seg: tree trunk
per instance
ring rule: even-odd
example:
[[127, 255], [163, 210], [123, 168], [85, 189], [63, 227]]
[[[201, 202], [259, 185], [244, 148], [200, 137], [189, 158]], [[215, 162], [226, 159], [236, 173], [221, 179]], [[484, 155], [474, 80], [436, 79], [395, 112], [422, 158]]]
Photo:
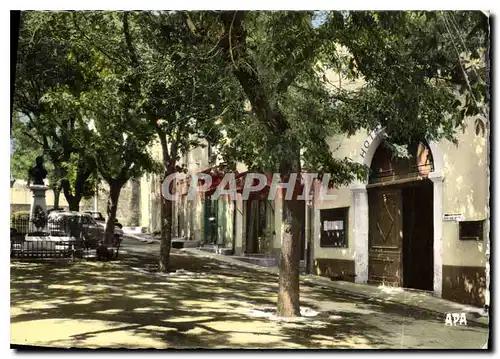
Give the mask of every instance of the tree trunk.
[[138, 227], [140, 223], [140, 192], [141, 188], [140, 185], [140, 180], [132, 178], [131, 181], [131, 194], [129, 206], [129, 212], [128, 225], [132, 227]]
[[[161, 218], [161, 239], [160, 248], [159, 271], [162, 272], [167, 272], [169, 265], [169, 258], [171, 246], [172, 232], [172, 224], [173, 202], [170, 200], [165, 199], [163, 195], [161, 197], [161, 204], [160, 208]], [[172, 173], [175, 173], [170, 169], [165, 172], [165, 178]]]
[[300, 316], [299, 289], [300, 246], [300, 223], [297, 210], [299, 206], [298, 200], [292, 200], [288, 201], [284, 201], [283, 212], [283, 235], [279, 266], [279, 282], [278, 305], [277, 309], [278, 315], [286, 317], [295, 316]]
[[80, 196], [69, 196], [69, 199], [66, 195], [66, 199], [68, 203], [69, 209], [70, 211], [74, 211], [79, 212], [79, 205], [81, 198]]
[[[285, 317], [300, 316], [300, 295], [299, 290], [300, 276], [300, 242], [301, 224], [300, 201], [296, 199], [296, 182], [294, 185], [294, 193], [291, 200], [285, 200], [285, 192], [283, 192], [283, 214], [282, 218], [283, 224], [282, 242], [281, 249], [279, 267], [279, 287], [277, 311], [279, 315]], [[291, 173], [300, 171], [300, 151], [296, 144], [288, 142], [288, 150], [296, 155], [290, 157], [286, 156], [280, 166], [280, 172], [282, 181], [288, 180]]]
[[114, 236], [115, 223], [117, 210], [119, 197], [123, 184], [117, 181], [108, 183], [110, 188], [107, 206], [107, 219], [105, 231], [105, 243], [108, 247], [113, 242]]
[[70, 185], [68, 181], [69, 180], [63, 180], [62, 186], [64, 195], [65, 195], [66, 201], [68, 202], [69, 210], [72, 211], [79, 211], [79, 204], [81, 200], [82, 196], [80, 192], [74, 195], [71, 192]]
[[[244, 27], [245, 11], [234, 11], [221, 12], [221, 19], [226, 35], [220, 43], [227, 61], [235, 65], [232, 71], [250, 101], [253, 110], [264, 126], [268, 127], [277, 137], [280, 141], [283, 149], [282, 159], [279, 164], [279, 169], [282, 180], [287, 179], [290, 173], [300, 171], [300, 146], [299, 142], [284, 136], [289, 126], [284, 115], [278, 106], [274, 106], [269, 99], [276, 96], [269, 96], [257, 73], [252, 71], [252, 62], [248, 54], [246, 40], [246, 32]], [[278, 306], [278, 314], [282, 316], [300, 316], [299, 295], [300, 237], [300, 229], [299, 212], [295, 208], [295, 201], [285, 201], [283, 208], [283, 237], [281, 249]], [[280, 81], [278, 95], [282, 94], [296, 76], [287, 76]], [[242, 63], [241, 58], [251, 62], [249, 66], [236, 66], [236, 63]]]

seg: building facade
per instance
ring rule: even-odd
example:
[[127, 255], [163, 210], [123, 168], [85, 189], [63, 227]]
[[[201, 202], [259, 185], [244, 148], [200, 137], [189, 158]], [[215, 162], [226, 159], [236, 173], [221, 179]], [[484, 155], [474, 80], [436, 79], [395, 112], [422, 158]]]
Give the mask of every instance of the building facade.
[[[488, 133], [475, 131], [474, 119], [469, 119], [467, 126], [458, 137], [458, 146], [446, 140], [427, 143], [425, 139], [409, 147], [411, 156], [406, 159], [395, 158], [384, 142], [385, 132], [383, 128], [359, 132], [356, 136], [331, 138], [331, 147], [336, 149], [334, 155], [340, 158], [348, 157], [371, 168], [371, 176], [365, 181], [358, 181], [348, 186], [330, 189], [327, 194], [335, 199], [327, 200], [315, 199], [304, 203], [303, 231], [301, 237], [301, 258], [308, 262], [310, 271], [323, 276], [362, 283], [380, 284], [425, 290], [457, 302], [481, 306], [487, 301], [486, 284], [487, 250], [489, 214]], [[230, 249], [235, 255], [278, 255], [281, 246], [283, 199], [278, 195], [272, 202], [266, 198], [252, 198], [244, 202], [239, 193], [235, 202], [222, 196], [214, 202], [209, 193], [199, 193], [194, 201], [187, 201], [188, 184], [193, 175], [216, 167], [221, 164], [210, 159], [208, 148], [197, 148], [184, 159], [189, 169], [184, 182], [179, 180], [177, 188], [182, 199], [174, 205], [174, 235]], [[244, 166], [238, 165], [236, 177], [246, 173]], [[320, 182], [314, 182], [314, 192], [319, 191]]]
[[[364, 181], [357, 181], [347, 186], [327, 190], [332, 199], [304, 201], [303, 222], [300, 240], [301, 256], [310, 272], [336, 279], [420, 289], [457, 302], [481, 306], [489, 302], [486, 270], [489, 265], [489, 153], [487, 125], [476, 126], [477, 118], [469, 118], [457, 138], [458, 146], [448, 141], [429, 142], [424, 138], [417, 143], [408, 144], [409, 158], [396, 158], [385, 142], [385, 130], [381, 128], [363, 130], [351, 137], [339, 136], [329, 139], [333, 157], [349, 158], [370, 168], [370, 176]], [[175, 188], [181, 199], [174, 204], [173, 229], [174, 236], [227, 248], [235, 255], [259, 255], [276, 256], [280, 251], [283, 229], [282, 216], [284, 203], [279, 191], [274, 200], [256, 196], [244, 202], [238, 192], [235, 201], [222, 197], [213, 201], [213, 190], [198, 194], [193, 202], [187, 200], [189, 185], [194, 175], [204, 172], [213, 174], [222, 163], [208, 145], [190, 151], [181, 161], [187, 168], [187, 173], [177, 183]], [[159, 208], [161, 189], [158, 176], [148, 175], [141, 180], [141, 223], [151, 231], [159, 230]], [[350, 81], [338, 73], [327, 73], [330, 84], [353, 91], [362, 84], [363, 80]], [[233, 170], [240, 179], [245, 177], [246, 167], [239, 163]], [[317, 193], [321, 184], [316, 181], [312, 190]], [[154, 152], [160, 157], [159, 146]]]
[[[384, 145], [384, 129], [378, 128], [369, 133], [341, 139], [341, 146], [334, 154], [340, 158], [349, 157], [371, 168], [371, 177], [363, 182], [359, 181], [347, 187], [333, 189], [329, 192], [337, 196], [335, 201], [315, 203], [313, 212], [314, 234], [314, 261], [317, 273], [321, 275], [346, 277], [361, 283], [387, 283], [393, 285], [432, 291], [437, 295], [454, 301], [481, 306], [485, 303], [486, 274], [485, 270], [488, 263], [487, 248], [489, 211], [488, 136], [485, 132], [476, 132], [473, 119], [469, 119], [466, 129], [458, 136], [458, 146], [446, 141], [423, 143], [413, 147], [418, 152], [405, 164], [398, 163]], [[341, 240], [328, 238], [336, 233], [330, 223], [337, 223], [343, 230], [340, 234]], [[332, 139], [332, 146], [338, 146], [339, 139]]]

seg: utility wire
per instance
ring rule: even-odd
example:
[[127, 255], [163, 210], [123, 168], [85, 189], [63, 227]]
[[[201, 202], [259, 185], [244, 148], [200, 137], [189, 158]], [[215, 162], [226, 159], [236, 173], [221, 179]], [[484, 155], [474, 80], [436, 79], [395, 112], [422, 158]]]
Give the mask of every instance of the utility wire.
[[472, 90], [467, 73], [466, 72], [462, 63], [462, 59], [461, 58], [460, 53], [454, 41], [452, 32], [451, 31], [450, 26], [447, 19], [446, 18], [443, 11], [441, 11], [446, 29], [449, 35], [450, 35], [450, 39], [458, 57], [459, 64], [466, 83], [466, 85], [470, 93], [470, 94], [475, 106], [481, 113], [486, 119], [488, 117], [487, 116], [484, 111], [482, 107], [483, 106], [479, 106]]
[[[467, 47], [459, 29], [459, 25], [454, 14], [450, 12], [449, 21], [454, 27], [457, 33], [458, 37], [462, 44], [463, 48], [464, 49], [466, 53], [470, 53], [469, 49]], [[471, 66], [472, 71], [474, 71], [474, 72], [478, 78], [482, 78], [481, 77], [473, 66]], [[450, 20], [451, 18], [451, 22]]]

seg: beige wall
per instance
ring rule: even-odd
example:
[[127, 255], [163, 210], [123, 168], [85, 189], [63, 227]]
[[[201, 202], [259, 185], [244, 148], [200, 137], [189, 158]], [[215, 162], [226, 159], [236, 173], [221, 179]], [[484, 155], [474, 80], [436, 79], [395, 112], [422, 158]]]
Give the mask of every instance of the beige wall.
[[443, 208], [443, 213], [460, 213], [464, 214], [465, 220], [481, 220], [486, 218], [488, 212], [487, 199], [488, 192], [487, 165], [487, 149], [486, 144], [487, 138], [478, 136], [475, 133], [473, 119], [469, 119], [466, 131], [458, 136], [458, 147], [447, 141], [440, 141], [439, 146], [443, 154], [444, 164], [444, 180], [443, 193], [444, 197]]
[[141, 214], [140, 219], [140, 223], [141, 227], [149, 228], [151, 221], [151, 182], [148, 175], [141, 177], [141, 191], [140, 200], [141, 198], [140, 204], [141, 208], [140, 212]]
[[[18, 187], [10, 188], [10, 204], [27, 205], [31, 205], [32, 199], [32, 193], [30, 189], [24, 186], [20, 186]], [[52, 190], [46, 190], [46, 204], [49, 209], [53, 207], [54, 203], [54, 194]], [[62, 192], [59, 198], [59, 206], [64, 208], [68, 208], [68, 204]]]
[[[464, 220], [485, 220], [488, 216], [489, 211], [487, 201], [489, 189], [487, 167], [487, 133], [483, 137], [475, 135], [474, 120], [470, 118], [466, 131], [458, 136], [459, 145], [456, 146], [446, 141], [440, 141], [439, 146], [443, 153], [444, 163], [443, 204], [443, 214], [452, 213], [459, 213], [464, 215]], [[459, 240], [459, 223], [445, 221], [443, 225], [443, 265], [480, 266], [486, 266], [485, 248], [486, 234], [483, 242]]]
[[[354, 235], [355, 230], [354, 225], [352, 199], [352, 193], [349, 187], [344, 186], [334, 189], [329, 189], [327, 194], [337, 196], [335, 200], [315, 201], [313, 218], [314, 226], [313, 232], [314, 244], [314, 254], [315, 258], [326, 258], [350, 260], [354, 260], [355, 256]], [[342, 207], [349, 207], [348, 236], [348, 248], [324, 248], [320, 247], [320, 209], [339, 208]], [[355, 160], [359, 157], [359, 153], [364, 141], [368, 134], [368, 131], [361, 131], [353, 136], [349, 137], [342, 135], [332, 137], [329, 142], [330, 148], [336, 158], [343, 158], [347, 157]], [[318, 187], [314, 190], [318, 193]]]
[[[457, 146], [446, 140], [440, 141], [437, 145], [439, 152], [432, 155], [443, 157], [444, 167], [443, 198], [443, 214], [452, 213], [462, 213], [465, 220], [484, 220], [488, 215], [488, 207], [487, 198], [488, 194], [487, 159], [486, 134], [482, 137], [475, 134], [474, 119], [469, 119], [465, 132], [458, 135], [459, 146]], [[314, 222], [315, 258], [355, 259], [354, 244], [354, 233], [352, 213], [352, 193], [349, 187], [343, 187], [337, 190], [329, 190], [328, 194], [338, 194], [337, 201], [317, 203], [315, 209]], [[443, 265], [484, 266], [486, 261], [485, 256], [485, 242], [463, 241], [458, 240], [458, 222], [445, 222], [443, 224]], [[319, 243], [319, 209], [345, 207], [350, 206], [349, 217], [349, 248], [320, 248]], [[335, 156], [339, 158], [348, 157], [355, 160], [359, 160], [363, 143], [368, 135], [368, 131], [361, 131], [356, 135], [350, 138], [340, 136], [331, 139], [330, 144]]]
[[486, 241], [465, 241], [459, 240], [459, 235], [458, 222], [443, 222], [443, 265], [470, 266], [486, 266], [486, 258], [485, 253], [486, 245]]
[[[350, 189], [345, 187], [342, 187], [338, 189], [329, 189], [327, 193], [328, 195], [337, 196], [337, 200], [324, 201], [315, 203], [314, 216], [313, 215], [314, 227], [314, 239], [314, 252], [316, 258], [328, 258], [337, 259], [354, 260], [355, 253], [354, 248], [354, 233], [353, 218], [352, 197]], [[348, 236], [348, 248], [325, 248], [320, 246], [320, 209], [336, 208], [340, 208], [342, 207], [349, 207]]]

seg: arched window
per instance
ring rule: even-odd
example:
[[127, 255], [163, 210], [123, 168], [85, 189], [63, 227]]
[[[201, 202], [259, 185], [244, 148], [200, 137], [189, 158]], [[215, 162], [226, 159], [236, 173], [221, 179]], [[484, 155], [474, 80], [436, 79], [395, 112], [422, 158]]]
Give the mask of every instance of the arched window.
[[419, 141], [408, 146], [408, 154], [405, 156], [398, 156], [388, 143], [384, 141], [379, 146], [375, 152], [371, 164], [369, 182], [371, 184], [409, 179], [417, 179], [426, 178], [430, 172], [434, 171], [432, 153], [428, 144], [426, 141]]

